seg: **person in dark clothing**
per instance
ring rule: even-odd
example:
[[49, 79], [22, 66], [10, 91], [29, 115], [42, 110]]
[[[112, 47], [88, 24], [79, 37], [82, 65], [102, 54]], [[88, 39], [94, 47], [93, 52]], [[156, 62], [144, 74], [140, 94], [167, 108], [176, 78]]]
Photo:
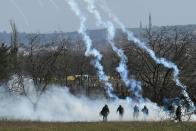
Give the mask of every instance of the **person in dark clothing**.
[[147, 109], [146, 104], [143, 109], [142, 110], [142, 111], [144, 115], [144, 119], [145, 121], [147, 117], [149, 113], [148, 107]]
[[105, 104], [105, 105], [102, 109], [100, 113], [101, 116], [103, 116], [103, 121], [107, 121], [107, 117], [109, 113], [109, 109], [107, 104]]
[[119, 112], [119, 116], [121, 120], [122, 118], [124, 113], [124, 109], [120, 104], [118, 108], [117, 107], [117, 112]]
[[133, 115], [134, 119], [136, 120], [139, 116], [139, 108], [136, 104], [133, 109], [134, 110]]
[[145, 105], [144, 108], [142, 110], [143, 113], [147, 115], [148, 115], [149, 112], [147, 107]]
[[181, 119], [181, 112], [182, 114], [181, 110], [181, 106], [178, 106], [176, 110], [176, 116], [175, 120], [178, 120], [179, 122], [183, 121]]

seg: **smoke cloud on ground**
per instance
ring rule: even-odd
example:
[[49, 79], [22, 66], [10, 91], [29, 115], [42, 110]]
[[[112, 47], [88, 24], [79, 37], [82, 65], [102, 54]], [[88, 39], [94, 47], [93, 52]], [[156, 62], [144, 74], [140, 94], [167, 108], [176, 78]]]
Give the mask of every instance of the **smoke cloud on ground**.
[[[33, 105], [26, 96], [21, 95], [17, 95], [9, 92], [5, 86], [1, 86], [0, 91], [0, 100], [1, 98], [0, 107], [0, 119], [11, 120], [20, 120], [43, 121], [60, 121], [64, 122], [77, 121], [101, 121], [102, 117], [98, 115], [105, 104], [108, 104], [110, 111], [108, 118], [109, 121], [118, 121], [119, 117], [116, 110], [120, 103], [125, 108], [125, 112], [123, 120], [130, 121], [128, 120], [133, 120], [133, 107], [137, 104], [129, 100], [128, 104], [126, 100], [112, 101], [107, 100], [104, 98], [97, 98], [96, 100], [92, 100], [88, 98], [83, 95], [77, 96], [72, 95], [69, 91], [67, 87], [61, 87], [54, 85], [50, 85], [46, 91], [42, 95], [39, 100], [35, 109]], [[140, 113], [138, 120], [153, 120], [151, 121], [161, 120], [161, 118], [166, 118], [165, 114], [162, 109], [157, 106], [149, 101], [148, 102], [144, 102], [138, 106], [142, 109], [145, 104], [149, 109], [149, 116], [145, 119], [142, 113]], [[27, 94], [31, 94], [30, 99], [36, 99], [36, 93], [34, 89], [33, 81], [28, 78], [24, 78], [24, 86]], [[13, 79], [9, 82], [8, 86], [16, 86], [14, 82], [14, 76]]]
[[[54, 85], [50, 85], [46, 91], [42, 95], [39, 100], [37, 104], [36, 110], [33, 105], [26, 96], [21, 95], [17, 95], [9, 92], [5, 86], [1, 86], [0, 91], [0, 100], [1, 98], [0, 107], [0, 119], [5, 120], [19, 120], [42, 121], [59, 121], [63, 122], [82, 121], [101, 121], [102, 117], [99, 114], [102, 108], [106, 104], [108, 104], [110, 111], [108, 118], [109, 121], [118, 121], [119, 117], [116, 111], [117, 107], [121, 104], [125, 109], [125, 113], [122, 121], [130, 121], [135, 120], [133, 117], [133, 106], [138, 105], [140, 110], [139, 116], [137, 120], [141, 121], [143, 120], [154, 121], [165, 120], [170, 117], [168, 113], [163, 110], [163, 108], [159, 107], [155, 104], [149, 101], [143, 101], [142, 103], [138, 104], [131, 101], [127, 102], [126, 100], [112, 101], [101, 97], [93, 100], [83, 95], [78, 96], [72, 95], [69, 91], [67, 87], [62, 87]], [[31, 94], [30, 99], [37, 99], [35, 94], [36, 94], [33, 83], [32, 79], [28, 78], [24, 78], [24, 86], [27, 94]], [[145, 104], [149, 110], [149, 116], [145, 117], [141, 111], [141, 110]], [[14, 82], [15, 76], [11, 81], [10, 79], [8, 86], [18, 86]], [[195, 121], [195, 116], [191, 118]]]

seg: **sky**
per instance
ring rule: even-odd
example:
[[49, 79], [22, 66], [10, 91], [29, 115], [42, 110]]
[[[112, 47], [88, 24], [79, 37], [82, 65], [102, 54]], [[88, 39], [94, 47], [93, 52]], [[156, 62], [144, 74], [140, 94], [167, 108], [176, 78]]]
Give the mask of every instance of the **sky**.
[[[72, 11], [66, 2], [66, 0], [0, 0], [0, 31], [10, 31], [10, 20], [14, 21], [17, 27], [20, 32], [39, 32], [44, 33], [58, 31], [69, 32], [76, 31], [79, 27], [79, 20]], [[196, 4], [196, 0], [97, 0], [100, 1], [105, 1], [114, 14], [125, 24], [125, 26], [130, 28], [139, 27], [140, 20], [144, 27], [148, 22], [148, 16], [151, 12], [152, 20], [152, 24], [158, 26], [173, 25], [177, 25], [196, 24], [196, 10], [195, 6]], [[92, 15], [88, 14], [88, 22], [87, 24], [89, 29], [97, 29], [95, 22], [95, 20]], [[76, 0], [80, 5], [82, 10], [87, 14], [85, 7], [86, 5], [82, 1], [84, 0]]]

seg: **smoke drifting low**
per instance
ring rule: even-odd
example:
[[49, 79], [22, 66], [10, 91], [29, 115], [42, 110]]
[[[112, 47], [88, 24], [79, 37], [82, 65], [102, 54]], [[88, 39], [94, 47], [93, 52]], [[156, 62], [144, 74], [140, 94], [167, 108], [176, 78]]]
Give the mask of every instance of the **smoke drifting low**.
[[[135, 103], [131, 101], [127, 102], [126, 100], [112, 101], [107, 100], [104, 98], [97, 98], [96, 100], [92, 100], [88, 98], [83, 95], [77, 96], [72, 95], [69, 91], [67, 87], [61, 87], [53, 85], [50, 85], [46, 91], [42, 95], [39, 100], [37, 104], [36, 110], [33, 105], [26, 96], [18, 95], [8, 92], [5, 87], [1, 86], [0, 91], [0, 100], [1, 98], [0, 107], [0, 119], [13, 120], [19, 120], [42, 121], [55, 121], [55, 122], [59, 121], [63, 122], [80, 121], [101, 121], [102, 117], [98, 115], [105, 104], [108, 104], [110, 111], [108, 118], [109, 121], [118, 121], [119, 117], [116, 110], [120, 103], [125, 108], [125, 112], [123, 120], [128, 121], [133, 120], [133, 108], [135, 105]], [[162, 108], [158, 107], [157, 105], [150, 102], [149, 100], [138, 105], [141, 110], [145, 104], [149, 109], [149, 116], [144, 119], [143, 113], [140, 113], [138, 120], [150, 120], [155, 121], [167, 118], [168, 117]], [[36, 99], [36, 97], [32, 80], [28, 78], [25, 78], [24, 81], [25, 90], [27, 90], [27, 94], [31, 94], [31, 99]], [[14, 85], [13, 80], [10, 80], [9, 85]]]

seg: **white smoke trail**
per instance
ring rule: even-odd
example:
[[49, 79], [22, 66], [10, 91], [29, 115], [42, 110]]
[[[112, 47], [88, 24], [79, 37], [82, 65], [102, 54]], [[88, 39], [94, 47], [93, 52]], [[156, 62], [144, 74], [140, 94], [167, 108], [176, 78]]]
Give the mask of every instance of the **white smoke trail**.
[[113, 92], [113, 88], [111, 83], [109, 83], [109, 80], [104, 71], [104, 69], [100, 61], [101, 61], [102, 57], [102, 56], [99, 51], [94, 48], [92, 48], [92, 42], [91, 38], [87, 35], [86, 30], [87, 30], [85, 24], [86, 20], [86, 16], [83, 14], [81, 12], [78, 6], [78, 5], [75, 0], [68, 0], [68, 3], [71, 8], [75, 14], [79, 17], [80, 21], [80, 27], [78, 31], [83, 37], [83, 39], [85, 43], [86, 48], [85, 55], [87, 56], [91, 56], [95, 57], [95, 63], [94, 67], [96, 68], [98, 72], [97, 71], [100, 81], [103, 81], [105, 86], [104, 87], [106, 91], [109, 96], [109, 97], [113, 98], [118, 99], [117, 96], [116, 96], [111, 92]]
[[109, 42], [113, 50], [114, 51], [116, 52], [120, 59], [120, 61], [119, 65], [116, 69], [119, 73], [121, 77], [121, 78], [127, 87], [132, 91], [133, 95], [134, 96], [138, 98], [142, 98], [141, 93], [141, 84], [140, 82], [133, 79], [129, 79], [129, 72], [127, 68], [127, 57], [124, 53], [124, 51], [116, 46], [114, 41], [115, 33], [115, 28], [113, 24], [109, 21], [107, 21], [105, 22], [101, 16], [98, 10], [96, 9], [95, 2], [94, 0], [83, 0], [87, 3], [88, 7], [87, 6], [88, 11], [94, 15], [97, 21], [97, 25], [100, 25], [107, 29], [108, 35], [107, 41]]
[[49, 1], [58, 11], [59, 7], [56, 3], [57, 2], [52, 1], [54, 0], [49, 0]]
[[27, 26], [29, 26], [30, 25], [28, 20], [21, 8], [20, 8], [14, 0], [9, 0], [14, 7], [18, 10], [20, 14], [23, 18], [26, 25]]
[[160, 64], [167, 68], [172, 69], [173, 71], [173, 80], [175, 81], [176, 85], [180, 87], [181, 91], [182, 94], [186, 97], [187, 101], [189, 101], [193, 109], [194, 107], [195, 109], [193, 102], [192, 102], [190, 97], [187, 91], [186, 92], [187, 87], [183, 84], [182, 83], [179, 78], [179, 74], [180, 72], [176, 64], [170, 61], [165, 58], [160, 57], [162, 58], [157, 57], [154, 51], [149, 47], [147, 45], [145, 42], [143, 42], [134, 36], [133, 32], [127, 30], [123, 23], [113, 14], [112, 13], [108, 6], [103, 2], [101, 3], [103, 4], [99, 6], [106, 12], [109, 13], [110, 18], [112, 18], [113, 19], [115, 23], [119, 25], [123, 32], [127, 34], [127, 37], [129, 41], [133, 41], [134, 43], [134, 44], [148, 53], [151, 58], [158, 64]]

